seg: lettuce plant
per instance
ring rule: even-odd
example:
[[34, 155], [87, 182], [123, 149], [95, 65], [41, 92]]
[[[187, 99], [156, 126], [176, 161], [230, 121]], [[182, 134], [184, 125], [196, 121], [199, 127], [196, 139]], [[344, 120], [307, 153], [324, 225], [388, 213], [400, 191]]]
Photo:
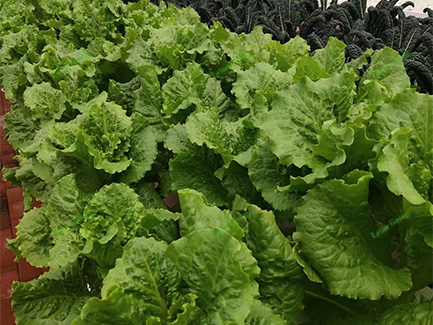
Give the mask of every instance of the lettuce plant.
[[[17, 237], [9, 242], [10, 249], [33, 265], [51, 270], [29, 283], [14, 282], [12, 297], [17, 324], [348, 324], [388, 324], [403, 323], [429, 324], [432, 301], [416, 299], [415, 293], [432, 282], [433, 97], [412, 88], [398, 53], [386, 47], [378, 51], [368, 51], [354, 61], [345, 64], [345, 44], [332, 37], [327, 46], [310, 57], [307, 42], [297, 37], [282, 45], [256, 27], [250, 34], [233, 34], [217, 23], [207, 28], [192, 9], [180, 9], [161, 3], [158, 7], [145, 0], [125, 5], [119, 0], [37, 1], [2, 3], [0, 30], [1, 57], [0, 80], [13, 109], [5, 118], [9, 140], [19, 153], [17, 168], [2, 170], [7, 179], [23, 187], [27, 210], [17, 228]], [[370, 234], [404, 213], [411, 215], [377, 239]], [[164, 199], [177, 194], [180, 203], [168, 209]], [[30, 209], [34, 197], [44, 202], [40, 208]]]

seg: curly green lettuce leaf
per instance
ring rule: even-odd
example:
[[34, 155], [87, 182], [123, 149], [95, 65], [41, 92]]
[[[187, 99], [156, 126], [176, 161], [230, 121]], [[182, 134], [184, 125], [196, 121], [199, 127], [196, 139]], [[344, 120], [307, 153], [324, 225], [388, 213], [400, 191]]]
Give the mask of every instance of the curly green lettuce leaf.
[[370, 132], [371, 136], [377, 139], [390, 139], [390, 143], [380, 148], [376, 167], [379, 171], [388, 173], [387, 184], [391, 191], [398, 195], [402, 195], [411, 203], [417, 205], [429, 200], [429, 189], [433, 176], [431, 172], [433, 168], [433, 100], [431, 96], [415, 93], [415, 89], [408, 89], [396, 95], [391, 101], [380, 108], [371, 122]]
[[245, 245], [224, 231], [216, 237], [212, 236], [216, 230], [202, 229], [193, 232], [169, 245], [165, 254], [175, 265], [192, 293], [198, 296], [197, 304], [205, 313], [205, 317], [200, 324], [218, 324], [243, 323], [248, 316], [255, 297], [258, 297], [258, 286], [254, 279], [259, 272], [256, 262]]
[[84, 221], [80, 229], [80, 234], [88, 241], [96, 241], [103, 245], [107, 243], [115, 237], [122, 242], [125, 243], [130, 239], [134, 238], [140, 222], [144, 215], [144, 208], [137, 194], [125, 184], [117, 183], [104, 186], [100, 191], [95, 194], [86, 206], [83, 213], [88, 216]]
[[[381, 172], [389, 173], [386, 180], [388, 188], [396, 195], [401, 195], [412, 204], [416, 205], [423, 204], [426, 200], [418, 191], [410, 177], [411, 175], [414, 180], [421, 178], [422, 173], [412, 174], [410, 168], [409, 156], [410, 130], [407, 128], [400, 128], [396, 133], [395, 131], [389, 143], [382, 148], [377, 164], [377, 169]], [[424, 182], [428, 185], [433, 177], [427, 173], [428, 178]], [[432, 215], [433, 213], [433, 206], [432, 208]]]
[[132, 123], [131, 118], [127, 116], [125, 111], [119, 106], [113, 103], [104, 103], [101, 105], [94, 104], [86, 113], [85, 119], [81, 125], [84, 141], [88, 148], [89, 152], [94, 158], [94, 165], [96, 169], [101, 169], [111, 174], [123, 171], [130, 165], [130, 160], [125, 156], [130, 147], [131, 136], [132, 132]]
[[244, 127], [241, 119], [235, 122], [228, 122], [230, 121], [220, 119], [217, 112], [213, 111], [206, 111], [192, 114], [188, 118], [185, 127], [188, 137], [191, 142], [200, 146], [206, 145], [206, 146], [222, 156], [226, 164], [230, 162], [234, 157], [250, 147], [255, 141], [255, 131]]
[[302, 57], [308, 57], [310, 48], [306, 40], [305, 40], [298, 35], [295, 37], [290, 39], [290, 41], [284, 44], [277, 42], [268, 43], [268, 47], [271, 53], [271, 59], [269, 63], [273, 64], [276, 63], [276, 68], [284, 72], [285, 72], [295, 65], [298, 60]]
[[292, 235], [297, 244], [295, 248], [298, 254], [318, 273], [329, 289], [331, 294], [345, 296], [349, 298], [356, 298], [377, 300], [382, 296], [395, 299], [404, 291], [410, 290], [412, 283], [409, 270], [405, 268], [395, 269], [386, 256], [391, 254], [393, 249], [391, 242], [378, 246], [371, 234], [375, 224], [368, 204], [369, 182], [372, 177], [368, 172], [357, 172], [349, 176], [346, 183], [342, 180], [331, 180], [317, 186], [308, 192], [295, 218], [296, 232]]
[[214, 26], [215, 39], [224, 51], [232, 60], [243, 57], [247, 53], [249, 53], [248, 57], [242, 59], [230, 66], [230, 69], [238, 73], [243, 70], [251, 67], [258, 63], [265, 62], [269, 62], [271, 58], [271, 54], [267, 47], [273, 43], [271, 34], [263, 33], [263, 28], [260, 26], [255, 27], [250, 33], [246, 34], [243, 33], [239, 35], [235, 33], [229, 32], [224, 33], [220, 31], [221, 25], [218, 24]]
[[229, 104], [229, 100], [223, 92], [218, 81], [203, 73], [202, 68], [196, 62], [188, 63], [184, 70], [174, 72], [172, 77], [162, 86], [163, 109], [162, 111], [165, 116], [175, 115], [181, 111], [186, 111], [195, 110], [202, 111], [206, 109], [210, 109], [217, 112], [224, 112]]
[[232, 92], [236, 95], [236, 103], [243, 109], [252, 108], [256, 91], [261, 91], [266, 97], [268, 103], [271, 103], [276, 92], [284, 88], [292, 82], [292, 76], [288, 73], [277, 70], [267, 63], [259, 63], [247, 70], [238, 73], [236, 82], [234, 83]]
[[286, 91], [281, 91], [276, 94], [270, 112], [258, 116], [255, 123], [263, 132], [264, 136], [269, 137], [271, 149], [283, 164], [288, 165], [293, 164], [299, 167], [306, 165], [312, 166], [314, 159], [313, 148], [318, 142], [318, 135], [324, 123], [333, 119], [341, 120], [345, 118], [355, 96], [355, 85], [356, 75], [346, 70], [339, 74], [335, 73], [329, 78], [321, 79], [315, 82], [305, 78], [295, 85], [290, 86]]
[[44, 82], [40, 84], [36, 84], [31, 87], [27, 88], [23, 95], [24, 99], [24, 104], [30, 109], [31, 113], [31, 117], [34, 119], [60, 119], [62, 115], [66, 108], [65, 103], [65, 99], [61, 91], [54, 88], [48, 82]]
[[110, 79], [109, 83], [108, 92], [108, 97], [109, 101], [113, 101], [117, 104], [121, 106], [130, 114], [132, 113], [135, 107], [135, 103], [136, 99], [133, 94], [138, 90], [141, 84], [139, 77], [136, 77], [128, 82], [122, 83]]
[[28, 107], [19, 105], [18, 107], [13, 106], [11, 111], [5, 115], [5, 130], [8, 131], [7, 139], [13, 147], [21, 153], [28, 155], [35, 154], [38, 150], [40, 143], [46, 139], [47, 135], [54, 124], [54, 121], [50, 120], [45, 120], [41, 121], [32, 119], [32, 113]]

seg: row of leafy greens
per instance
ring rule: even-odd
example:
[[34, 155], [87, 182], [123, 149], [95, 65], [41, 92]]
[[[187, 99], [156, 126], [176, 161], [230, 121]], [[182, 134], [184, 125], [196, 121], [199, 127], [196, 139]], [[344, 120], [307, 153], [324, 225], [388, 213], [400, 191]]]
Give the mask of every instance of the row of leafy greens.
[[[49, 267], [51, 271], [28, 283], [14, 282], [12, 297], [17, 324], [343, 324], [430, 324], [432, 301], [415, 299], [415, 292], [432, 282], [433, 154], [433, 96], [417, 93], [411, 86], [398, 53], [389, 48], [367, 53], [346, 65], [344, 44], [336, 39], [310, 57], [307, 42], [297, 37], [282, 45], [256, 27], [249, 35], [230, 33], [217, 22], [210, 28], [200, 22], [199, 16], [191, 8], [181, 9], [161, 3], [158, 7], [144, 0], [126, 5], [119, 0], [40, 0], [0, 3], [0, 82], [13, 107], [5, 117], [9, 141], [19, 153], [19, 168], [3, 169], [4, 178], [23, 187], [26, 212], [17, 228], [17, 237], [8, 243], [17, 256], [38, 267]], [[411, 215], [377, 239], [370, 234], [406, 212]], [[179, 204], [169, 209], [162, 199], [178, 194]], [[34, 197], [43, 202], [42, 207], [31, 209]]]

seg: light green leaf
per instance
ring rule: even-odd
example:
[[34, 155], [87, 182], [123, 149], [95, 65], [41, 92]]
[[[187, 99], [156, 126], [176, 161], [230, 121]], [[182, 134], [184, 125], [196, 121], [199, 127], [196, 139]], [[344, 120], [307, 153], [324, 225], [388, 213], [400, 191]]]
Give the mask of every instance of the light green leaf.
[[34, 85], [31, 87], [26, 89], [24, 93], [24, 102], [27, 107], [29, 107], [32, 113], [32, 119], [60, 119], [63, 113], [66, 108], [65, 103], [65, 99], [63, 96], [61, 91], [51, 87], [49, 83], [45, 82], [43, 83]]
[[8, 248], [14, 250], [17, 257], [24, 257], [32, 265], [38, 267], [48, 267], [49, 251], [53, 245], [52, 240], [50, 237], [51, 229], [49, 225], [49, 220], [46, 216], [43, 208], [36, 208], [25, 213], [19, 224], [16, 228], [17, 231], [16, 238], [8, 240]]
[[398, 132], [394, 133], [389, 144], [388, 144], [382, 149], [382, 153], [378, 159], [377, 168], [380, 172], [388, 172], [387, 183], [388, 188], [396, 195], [401, 195], [412, 204], [417, 205], [424, 203], [425, 200], [416, 189], [408, 175], [409, 159], [408, 154], [409, 138], [410, 130], [407, 128], [401, 128]]
[[388, 47], [385, 47], [379, 51], [376, 51], [371, 58], [371, 63], [368, 69], [361, 79], [359, 95], [364, 97], [370, 91], [367, 85], [370, 83], [378, 83], [384, 87], [385, 94], [388, 93], [388, 96], [394, 95], [405, 89], [410, 87], [410, 80], [406, 73], [401, 56], [395, 51]]
[[314, 146], [318, 141], [318, 135], [325, 122], [345, 117], [353, 101], [355, 93], [355, 85], [356, 75], [346, 70], [340, 74], [334, 74], [329, 78], [313, 82], [306, 78], [302, 79], [298, 84], [291, 86], [285, 91], [281, 91], [276, 94], [270, 112], [258, 116], [255, 123], [263, 132], [265, 136], [269, 137], [271, 149], [283, 164], [288, 165], [293, 164], [299, 167], [306, 165], [313, 167], [314, 161], [312, 151]]
[[288, 168], [279, 164], [276, 156], [269, 150], [269, 141], [267, 140], [258, 145], [253, 151], [248, 166], [248, 173], [251, 181], [267, 202], [269, 202], [276, 210], [284, 210], [295, 211], [300, 204], [301, 195], [287, 191], [280, 191], [277, 187], [283, 187], [290, 184], [290, 173]]
[[333, 37], [330, 37], [327, 45], [324, 49], [320, 49], [315, 51], [314, 59], [318, 62], [321, 67], [325, 69], [327, 73], [331, 74], [336, 71], [340, 71], [344, 67], [345, 59], [345, 50], [346, 46], [344, 43]]
[[303, 288], [302, 283], [303, 277], [302, 270], [298, 264], [292, 252], [292, 248], [288, 240], [279, 229], [275, 221], [275, 215], [271, 212], [261, 210], [255, 206], [251, 205], [248, 207], [249, 216], [247, 244], [257, 261], [261, 271], [259, 279], [260, 300], [271, 306], [275, 313], [280, 314], [289, 324], [293, 324], [295, 313], [303, 309]]
[[172, 78], [171, 78], [162, 86], [163, 108], [163, 113], [166, 115], [171, 115], [183, 110], [190, 108], [192, 105], [199, 106], [201, 105], [201, 97], [205, 86], [209, 77], [205, 75], [199, 65], [195, 63], [188, 63], [186, 69], [179, 71], [175, 71]]
[[90, 154], [95, 158], [93, 166], [97, 169], [102, 169], [111, 174], [123, 171], [130, 165], [130, 161], [125, 155], [130, 147], [130, 139], [132, 131], [132, 121], [121, 107], [112, 103], [105, 103], [101, 105], [94, 104], [86, 113], [86, 117], [82, 125], [84, 141], [88, 148]]
[[104, 186], [99, 192], [94, 195], [85, 208], [84, 212], [88, 217], [84, 220], [79, 233], [88, 241], [97, 241], [101, 244], [106, 244], [115, 237], [122, 242], [126, 242], [130, 239], [135, 237], [135, 234], [144, 215], [144, 208], [137, 194], [130, 188], [124, 184], [113, 183], [109, 185]]
[[158, 152], [157, 147], [157, 142], [154, 134], [152, 128], [148, 126], [148, 123], [144, 117], [138, 113], [135, 113], [132, 118], [132, 127], [133, 129], [131, 139], [131, 145], [128, 156], [131, 161], [131, 164], [126, 171], [121, 174], [121, 181], [127, 184], [138, 181], [145, 176], [146, 172], [150, 170]]
[[155, 66], [151, 65], [145, 65], [138, 68], [138, 73], [140, 78], [141, 86], [139, 89], [134, 92], [135, 104], [134, 111], [141, 114], [143, 116], [148, 120], [150, 124], [157, 124], [162, 123], [162, 118], [161, 114], [162, 108], [162, 97], [160, 85], [158, 78], [158, 74]]
[[222, 160], [212, 151], [205, 147], [199, 147], [191, 143], [188, 139], [187, 133], [184, 125], [175, 125], [168, 131], [165, 146], [178, 155], [169, 163], [170, 169], [170, 174], [172, 182], [172, 189], [177, 190], [188, 188], [195, 190], [204, 194], [209, 202], [220, 206], [227, 204], [227, 192], [223, 187], [219, 179], [215, 176], [215, 172], [222, 166]]
[[123, 255], [116, 263], [116, 265], [109, 273], [105, 279], [101, 294], [104, 299], [108, 297], [116, 288], [120, 288], [140, 312], [142, 317], [156, 316], [166, 320], [168, 309], [173, 301], [179, 294], [179, 289], [181, 282], [181, 278], [172, 262], [163, 256], [168, 245], [163, 242], [159, 242], [151, 238], [144, 238], [142, 237], [133, 239], [125, 246]]
[[[180, 220], [180, 227], [181, 235], [185, 236], [196, 230], [208, 228], [220, 228], [230, 234], [237, 239], [241, 239], [244, 235], [243, 231], [233, 219], [229, 211], [225, 210], [221, 210], [215, 206], [209, 206], [204, 195], [193, 190], [179, 190], [179, 199], [182, 211], [182, 214]], [[219, 232], [214, 236], [218, 236], [220, 232]]]
[[60, 180], [54, 188], [46, 204], [46, 213], [49, 218], [50, 225], [52, 230], [51, 235], [53, 239], [54, 246], [50, 251], [49, 266], [57, 268], [64, 267], [77, 260], [78, 257], [84, 246], [83, 240], [79, 235], [80, 224], [82, 224], [87, 215], [82, 214], [89, 196], [78, 190], [75, 179], [75, 175], [68, 175]]
[[222, 166], [222, 160], [209, 149], [205, 147], [197, 147], [193, 152], [183, 152], [177, 155], [169, 164], [173, 190], [179, 190], [189, 188], [195, 190], [204, 194], [208, 201], [208, 202], [219, 206], [226, 205], [228, 201], [227, 196], [227, 191], [222, 185], [219, 179], [215, 176], [215, 172]]
[[204, 310], [206, 317], [200, 324], [216, 324], [243, 323], [247, 317], [254, 300], [258, 295], [258, 287], [253, 278], [258, 275], [259, 270], [251, 254], [245, 246], [227, 233], [223, 232], [215, 239], [212, 235], [216, 230], [202, 229], [193, 232], [181, 239], [171, 244], [166, 251], [166, 256], [172, 260], [184, 280], [188, 285], [191, 292], [198, 296], [197, 305]]
[[221, 120], [216, 111], [206, 111], [204, 112], [194, 113], [189, 116], [185, 125], [186, 132], [190, 141], [200, 146], [206, 145], [208, 148], [212, 149], [223, 157], [225, 163], [227, 164], [232, 160], [234, 156], [249, 148], [255, 141], [255, 130], [248, 128], [243, 125], [241, 119], [235, 122], [230, 122], [226, 120]]
[[288, 73], [282, 72], [273, 68], [270, 64], [264, 63], [259, 63], [246, 71], [239, 72], [236, 81], [233, 85], [232, 93], [236, 95], [236, 103], [243, 109], [252, 108], [255, 96], [255, 92], [259, 90], [266, 96], [268, 103], [271, 103], [276, 92], [283, 89], [292, 82], [292, 76]]
[[271, 58], [270, 63], [277, 62], [277, 68], [282, 71], [285, 72], [295, 65], [298, 60], [302, 57], [308, 57], [310, 48], [306, 41], [298, 35], [295, 38], [291, 38], [289, 42], [282, 44], [278, 42], [273, 42], [268, 44], [268, 47], [271, 53]]
[[5, 123], [6, 121], [5, 129], [8, 133], [7, 138], [11, 145], [17, 150], [23, 153], [30, 154], [36, 153], [41, 142], [45, 140], [49, 131], [54, 126], [54, 121], [50, 120], [36, 121], [31, 118], [32, 114], [28, 108], [24, 106], [13, 107], [13, 109], [5, 115]]

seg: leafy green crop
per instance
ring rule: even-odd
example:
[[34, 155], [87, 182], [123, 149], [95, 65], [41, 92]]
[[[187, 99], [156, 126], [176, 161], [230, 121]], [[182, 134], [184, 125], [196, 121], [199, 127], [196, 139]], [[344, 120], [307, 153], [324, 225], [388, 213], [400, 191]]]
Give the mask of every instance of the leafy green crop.
[[[0, 42], [1, 50], [0, 81], [13, 108], [5, 117], [9, 140], [18, 152], [19, 167], [3, 170], [4, 177], [23, 187], [27, 210], [17, 228], [17, 237], [9, 242], [10, 249], [33, 265], [51, 270], [30, 283], [14, 282], [12, 297], [17, 324], [397, 324], [430, 324], [432, 301], [415, 299], [415, 292], [432, 282], [433, 154], [433, 97], [414, 91], [397, 52], [389, 48], [366, 52], [358, 59], [345, 64], [345, 44], [331, 37], [327, 47], [310, 56], [307, 42], [298, 37], [282, 45], [256, 27], [249, 35], [230, 33], [217, 22], [210, 28], [200, 22], [199, 16], [190, 8], [182, 10], [163, 3], [158, 7], [144, 0], [126, 5], [119, 0], [36, 1], [1, 2]], [[405, 213], [411, 214], [377, 239], [370, 234]], [[163, 200], [177, 194], [180, 203], [168, 209]], [[44, 202], [40, 208], [30, 209], [34, 197]], [[369, 58], [372, 62], [362, 77], [359, 70], [366, 67]]]

